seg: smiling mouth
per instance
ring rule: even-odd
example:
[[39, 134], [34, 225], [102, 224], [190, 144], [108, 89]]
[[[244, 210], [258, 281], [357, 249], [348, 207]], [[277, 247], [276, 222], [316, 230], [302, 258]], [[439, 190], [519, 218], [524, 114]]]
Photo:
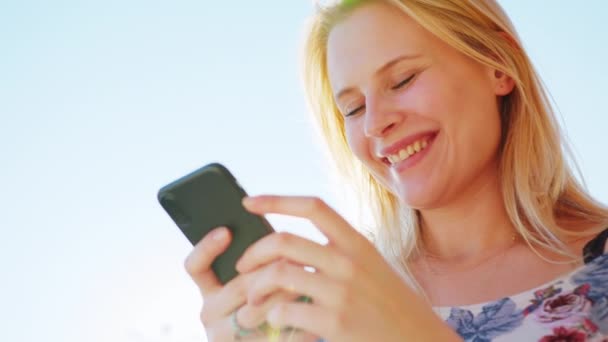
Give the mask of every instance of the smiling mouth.
[[387, 165], [390, 166], [397, 164], [423, 151], [430, 145], [430, 141], [435, 137], [433, 136], [426, 136], [404, 147], [395, 153], [382, 158], [382, 162]]

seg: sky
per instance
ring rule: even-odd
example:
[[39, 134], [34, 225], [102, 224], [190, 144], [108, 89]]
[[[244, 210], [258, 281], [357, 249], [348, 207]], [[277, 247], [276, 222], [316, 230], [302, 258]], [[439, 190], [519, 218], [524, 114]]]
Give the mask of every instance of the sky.
[[[307, 114], [299, 74], [299, 57], [305, 18], [313, 12], [310, 1], [117, 0], [95, 1], [58, 0], [54, 1], [0, 1], [0, 177], [2, 181], [0, 201], [0, 267], [4, 274], [0, 286], [0, 339], [4, 341], [91, 342], [177, 342], [206, 341], [198, 316], [202, 299], [182, 267], [191, 246], [156, 202], [156, 192], [163, 185], [209, 162], [220, 161], [230, 168], [248, 192], [321, 196], [348, 218], [350, 214], [333, 187], [319, 143]], [[604, 203], [608, 203], [608, 162], [604, 161], [605, 131], [608, 127], [605, 108], [608, 50], [606, 46], [605, 0], [585, 0], [586, 8], [565, 0], [506, 0], [501, 2], [517, 27], [525, 46], [555, 101], [590, 192]], [[288, 230], [315, 240], [323, 239], [308, 222], [280, 217], [269, 217], [277, 230]]]

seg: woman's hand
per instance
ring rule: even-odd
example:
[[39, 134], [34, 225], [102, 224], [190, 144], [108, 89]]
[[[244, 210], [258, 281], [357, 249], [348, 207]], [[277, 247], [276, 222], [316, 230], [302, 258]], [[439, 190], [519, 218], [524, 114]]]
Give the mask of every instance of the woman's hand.
[[[247, 290], [259, 275], [257, 271], [239, 275], [223, 286], [218, 280], [211, 267], [212, 261], [227, 248], [230, 242], [230, 235], [227, 228], [218, 228], [204, 237], [195, 247], [185, 261], [185, 268], [199, 288], [205, 303], [201, 312], [201, 319], [206, 331], [208, 342], [228, 342], [235, 341], [235, 331], [231, 316], [233, 312], [237, 311], [237, 323], [244, 328], [255, 329], [265, 321], [269, 310], [278, 303], [292, 301], [299, 295], [285, 291], [278, 291], [273, 294], [264, 305], [257, 306], [247, 305], [246, 300]], [[241, 338], [253, 342], [285, 341], [294, 342], [310, 342], [316, 340], [316, 336], [298, 331], [294, 331], [279, 335], [277, 339], [272, 339], [263, 332]]]
[[[337, 341], [460, 341], [459, 337], [444, 323], [418, 295], [414, 293], [388, 264], [371, 243], [321, 200], [315, 198], [299, 197], [260, 196], [244, 199], [244, 205], [249, 211], [259, 214], [276, 213], [308, 219], [328, 238], [328, 245], [322, 245], [288, 233], [276, 233], [265, 237], [250, 247], [236, 265], [239, 272], [253, 275], [247, 293], [248, 304], [265, 308], [272, 307], [267, 316], [268, 322], [277, 327], [290, 326], [321, 336], [330, 342]], [[278, 290], [300, 293], [312, 298], [312, 303], [280, 301], [271, 304], [267, 302]], [[301, 265], [313, 267], [315, 272], [306, 271]]]

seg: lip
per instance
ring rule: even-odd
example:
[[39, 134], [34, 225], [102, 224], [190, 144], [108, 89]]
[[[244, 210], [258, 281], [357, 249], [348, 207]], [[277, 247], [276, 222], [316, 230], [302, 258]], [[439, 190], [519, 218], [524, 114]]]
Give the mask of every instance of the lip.
[[399, 173], [401, 173], [413, 167], [418, 164], [421, 160], [425, 158], [433, 146], [435, 141], [438, 133], [428, 138], [427, 142], [427, 146], [419, 152], [418, 152], [406, 159], [394, 164], [389, 164], [389, 167]]
[[438, 131], [425, 131], [408, 136], [387, 147], [380, 150], [380, 156], [384, 161], [389, 155], [393, 155], [398, 153], [402, 149], [415, 142], [423, 138], [428, 137], [428, 140], [432, 140], [438, 133]]

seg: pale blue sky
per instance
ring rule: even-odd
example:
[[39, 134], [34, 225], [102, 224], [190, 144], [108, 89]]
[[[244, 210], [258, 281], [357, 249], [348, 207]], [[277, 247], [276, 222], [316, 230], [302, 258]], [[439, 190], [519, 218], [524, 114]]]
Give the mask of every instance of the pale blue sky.
[[[230, 167], [250, 193], [310, 194], [322, 196], [343, 211], [331, 190], [320, 152], [306, 114], [297, 63], [304, 19], [311, 11], [310, 1], [209, 1], [205, 0], [55, 1], [0, 1], [0, 147], [2, 187], [0, 225], [2, 236], [0, 266], [4, 273], [0, 287], [0, 340], [13, 342], [30, 341], [65, 342], [200, 341], [204, 335], [197, 317], [201, 302], [197, 291], [183, 270], [182, 264], [191, 247], [156, 202], [155, 193], [160, 186], [210, 161], [220, 161]], [[605, 17], [608, 7], [605, 1], [504, 0], [504, 4], [559, 107], [591, 192], [604, 202], [608, 202], [608, 163], [604, 162], [607, 122], [604, 101], [608, 76]], [[270, 218], [276, 226], [319, 239], [310, 226], [295, 220]]]

